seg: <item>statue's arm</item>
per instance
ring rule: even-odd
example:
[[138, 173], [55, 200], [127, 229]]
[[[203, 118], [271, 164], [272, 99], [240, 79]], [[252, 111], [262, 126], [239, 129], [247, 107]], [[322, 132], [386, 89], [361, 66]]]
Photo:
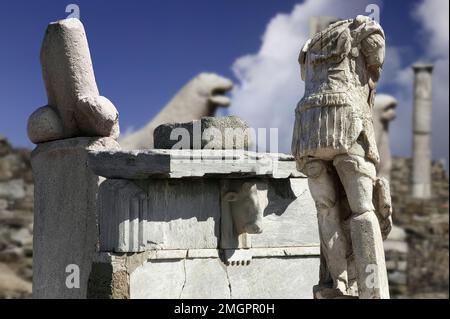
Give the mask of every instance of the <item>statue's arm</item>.
[[306, 76], [306, 57], [309, 47], [309, 45], [311, 41], [311, 39], [309, 39], [303, 46], [300, 52], [299, 56], [298, 61], [300, 65], [301, 73], [301, 79], [304, 80], [305, 80]]

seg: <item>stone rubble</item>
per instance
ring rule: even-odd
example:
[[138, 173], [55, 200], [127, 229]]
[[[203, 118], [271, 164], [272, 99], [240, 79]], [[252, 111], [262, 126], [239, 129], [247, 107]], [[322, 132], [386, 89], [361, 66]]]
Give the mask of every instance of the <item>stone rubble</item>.
[[432, 199], [414, 199], [411, 195], [412, 184], [411, 180], [412, 158], [406, 158], [394, 157], [391, 175], [391, 183], [392, 199], [394, 210], [394, 224], [404, 230], [403, 235], [387, 241], [385, 247], [391, 293], [394, 298], [449, 298], [449, 190], [449, 178], [444, 166], [440, 161], [432, 162], [431, 170], [432, 174], [431, 179], [432, 183], [431, 187]]
[[30, 151], [23, 149], [14, 149], [4, 137], [0, 136], [0, 298], [27, 298], [31, 296], [32, 262], [33, 202], [33, 194], [34, 188], [30, 163]]

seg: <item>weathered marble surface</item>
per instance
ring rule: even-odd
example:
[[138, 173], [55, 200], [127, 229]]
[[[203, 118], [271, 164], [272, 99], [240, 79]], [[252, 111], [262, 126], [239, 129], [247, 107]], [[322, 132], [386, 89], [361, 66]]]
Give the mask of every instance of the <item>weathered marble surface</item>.
[[106, 97], [100, 96], [96, 83], [86, 35], [83, 24], [77, 19], [72, 18], [50, 23], [46, 31], [41, 50], [41, 61], [43, 77], [48, 97], [48, 105], [37, 109], [30, 117], [28, 121], [28, 136], [33, 143], [40, 143], [73, 137], [88, 136], [111, 137], [116, 139], [119, 135], [118, 113], [115, 107]]
[[[319, 275], [319, 240], [315, 208], [304, 176], [296, 171], [293, 157], [281, 154], [259, 154], [247, 151], [154, 150], [150, 151], [130, 151], [92, 152], [89, 165], [96, 173], [110, 178], [101, 185], [98, 198], [100, 240], [100, 251], [94, 263], [90, 281], [90, 297], [106, 298], [312, 298], [312, 288]], [[281, 166], [268, 172], [260, 172], [267, 161]], [[251, 156], [257, 159], [254, 163], [246, 163]]]
[[[31, 161], [35, 186], [35, 193], [33, 243], [33, 298], [85, 298], [87, 291], [87, 283], [92, 261], [96, 250], [97, 241], [96, 212], [96, 196], [100, 178], [87, 168], [87, 153], [91, 150], [101, 150], [118, 148], [120, 146], [111, 138], [89, 138], [85, 137], [42, 143], [32, 152]], [[80, 289], [67, 289], [66, 284], [66, 266], [70, 264], [75, 264], [79, 266], [80, 272]]]
[[432, 77], [433, 65], [423, 64], [417, 64], [412, 67], [415, 75], [414, 88], [413, 135], [413, 156], [412, 181], [412, 197], [426, 199], [431, 197], [431, 172], [432, 144], [431, 140], [432, 124]]
[[392, 224], [392, 210], [388, 183], [375, 175], [379, 159], [371, 111], [374, 101], [377, 83], [380, 77], [385, 55], [385, 35], [380, 25], [369, 17], [358, 16], [354, 19], [338, 21], [316, 34], [303, 45], [299, 55], [301, 77], [305, 82], [305, 92], [296, 109], [292, 146], [292, 152], [296, 159], [298, 169], [307, 175], [310, 189], [316, 205], [321, 241], [321, 274], [319, 283], [315, 288], [315, 297], [320, 298], [333, 298], [345, 296], [358, 296], [362, 298], [389, 298], [388, 284], [382, 240], [390, 231]]
[[266, 298], [273, 299], [312, 299], [312, 287], [318, 278], [319, 257], [315, 256], [311, 257], [303, 256], [296, 257], [254, 258], [249, 267], [232, 267], [228, 268], [228, 273], [231, 289], [231, 297], [237, 299], [262, 299]]
[[222, 118], [210, 117], [203, 117], [200, 119], [185, 123], [171, 123], [163, 124], [157, 127], [154, 132], [154, 147], [157, 149], [212, 149], [216, 150], [227, 149], [248, 149], [251, 139], [250, 129], [248, 124], [241, 119], [235, 116], [220, 117]]
[[313, 200], [309, 191], [307, 179], [301, 178], [291, 178], [288, 183], [273, 181], [271, 182], [268, 194], [268, 205], [264, 212], [263, 227], [263, 232], [252, 237], [252, 247], [268, 247], [313, 246], [318, 244], [318, 235], [316, 209]]
[[[250, 264], [243, 266], [225, 266], [217, 256], [217, 251], [205, 249], [195, 250], [181, 250], [170, 255], [158, 256], [161, 251], [157, 251], [128, 255], [116, 255], [108, 253], [103, 253], [98, 256], [94, 268], [99, 269], [107, 266], [101, 271], [97, 270], [91, 277], [92, 287], [95, 294], [91, 297], [104, 298], [110, 297], [117, 298], [129, 298], [178, 299], [203, 298], [210, 299], [221, 298], [232, 299], [287, 298], [312, 299], [312, 287], [318, 278], [319, 257], [319, 247], [287, 247], [285, 248], [261, 248], [255, 249], [255, 257]], [[101, 281], [105, 273], [109, 273], [110, 279]]]
[[128, 151], [107, 150], [105, 151], [94, 151], [89, 154], [89, 166], [97, 175], [113, 179], [117, 178], [128, 179], [171, 178], [177, 178], [213, 176], [220, 177], [226, 176], [231, 177], [242, 177], [269, 176], [275, 178], [304, 177], [304, 175], [296, 170], [295, 162], [292, 156], [279, 153], [259, 153], [241, 150], [150, 150]]
[[[99, 196], [100, 252], [95, 259], [90, 279], [89, 297], [95, 298], [299, 298], [312, 298], [312, 286], [317, 281], [319, 272], [319, 241], [315, 208], [305, 178], [275, 179], [265, 176], [248, 179], [223, 179], [207, 175], [201, 179], [189, 178], [130, 180], [109, 179], [101, 185]], [[241, 233], [247, 229], [239, 224], [239, 219], [230, 218], [226, 227], [224, 198], [234, 196], [239, 202], [239, 196], [248, 197], [249, 201], [246, 205], [255, 205], [255, 210], [264, 209], [262, 221], [258, 224], [262, 233]], [[249, 193], [240, 191], [248, 183]], [[241, 211], [231, 207], [235, 214]], [[127, 253], [118, 256], [115, 252]]]
[[[253, 189], [255, 198], [249, 197], [248, 209], [262, 214], [258, 222], [259, 232], [248, 230], [244, 227], [248, 222], [256, 222], [251, 216], [247, 217], [247, 211], [235, 210], [231, 207], [232, 213], [245, 215], [226, 218], [231, 211], [224, 208], [224, 196], [230, 192], [220, 192], [225, 181], [218, 179], [184, 179], [166, 180], [156, 179], [138, 182], [123, 180], [106, 180], [100, 187], [98, 198], [99, 239], [100, 251], [121, 252], [137, 252], [158, 249], [214, 249], [219, 247], [223, 249], [304, 246], [318, 246], [318, 232], [316, 224], [316, 211], [304, 178], [276, 180], [261, 179], [266, 186]], [[240, 184], [248, 183], [248, 180], [243, 180]], [[231, 182], [239, 182], [238, 178]]]
[[[276, 258], [257, 258], [248, 266], [238, 267], [223, 267], [219, 259], [203, 259], [171, 261], [150, 262], [135, 270], [130, 277], [130, 298], [168, 298], [172, 299], [181, 298], [188, 299], [193, 298], [216, 299], [276, 299], [280, 298], [311, 299], [312, 295], [312, 287], [317, 279], [317, 270], [319, 263], [317, 258], [292, 258], [280, 257]], [[162, 280], [156, 274], [163, 273], [167, 281]]]
[[[183, 287], [187, 279], [185, 272], [185, 262], [181, 260], [173, 260], [171, 261], [156, 261], [147, 263], [134, 271], [130, 277], [130, 287], [133, 287], [130, 292], [130, 298], [141, 299], [164, 299], [181, 298]], [[205, 278], [200, 282], [204, 282]]]
[[98, 198], [99, 208], [100, 251], [129, 252], [134, 252], [157, 249], [217, 248], [219, 239], [220, 203], [220, 197], [219, 184], [212, 180], [180, 180], [176, 181], [162, 180], [145, 181], [139, 185], [127, 180], [107, 180], [101, 185]]
[[217, 108], [222, 107], [227, 107], [230, 103], [230, 99], [224, 95], [226, 92], [232, 89], [233, 85], [232, 81], [216, 74], [210, 73], [201, 73], [187, 83], [155, 117], [144, 127], [136, 132], [123, 137], [119, 141], [123, 149], [131, 150], [136, 149], [150, 149], [154, 147], [153, 138], [153, 132], [155, 128], [162, 124], [175, 122], [182, 123], [200, 119], [202, 117], [215, 115]]

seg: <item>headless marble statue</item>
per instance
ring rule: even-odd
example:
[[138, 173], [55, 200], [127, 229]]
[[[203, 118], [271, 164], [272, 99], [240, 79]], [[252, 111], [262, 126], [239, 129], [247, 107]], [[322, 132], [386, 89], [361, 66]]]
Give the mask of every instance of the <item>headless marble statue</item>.
[[372, 120], [372, 111], [376, 86], [384, 60], [385, 50], [384, 32], [378, 24], [367, 17], [359, 16], [354, 19], [339, 21], [318, 33], [303, 46], [299, 58], [302, 78], [305, 82], [305, 94], [297, 106], [292, 145], [292, 152], [296, 159], [298, 169], [307, 175], [311, 193], [316, 205], [321, 239], [321, 268], [319, 285], [315, 287], [315, 298], [335, 298], [352, 296], [362, 298], [389, 298], [389, 293], [382, 240], [389, 234], [391, 223], [390, 197], [387, 181], [376, 178], [376, 169], [379, 159]]

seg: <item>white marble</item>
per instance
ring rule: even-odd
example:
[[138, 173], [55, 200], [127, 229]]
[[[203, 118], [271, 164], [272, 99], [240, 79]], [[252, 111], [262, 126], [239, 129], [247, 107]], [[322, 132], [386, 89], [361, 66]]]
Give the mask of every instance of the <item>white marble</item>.
[[[32, 152], [31, 161], [35, 186], [35, 192], [33, 242], [33, 298], [86, 298], [88, 278], [97, 243], [96, 201], [98, 186], [101, 180], [86, 167], [87, 155], [89, 150], [111, 149], [120, 147], [112, 138], [89, 138], [85, 137], [42, 143]], [[80, 289], [69, 289], [66, 285], [66, 267], [70, 264], [77, 264], [80, 271]]]
[[46, 31], [42, 45], [40, 59], [42, 67], [42, 72], [48, 98], [48, 104], [36, 110], [30, 117], [28, 121], [28, 136], [33, 143], [40, 143], [67, 138], [88, 136], [89, 137], [111, 137], [115, 139], [119, 136], [118, 112], [115, 107], [107, 98], [100, 96], [96, 83], [87, 39], [83, 24], [77, 19], [70, 18], [50, 23]]
[[413, 132], [413, 149], [412, 184], [412, 196], [416, 198], [426, 199], [431, 197], [431, 172], [432, 144], [431, 140], [432, 124], [432, 77], [433, 65], [423, 64], [415, 64], [413, 68], [415, 76], [414, 87]]
[[377, 83], [380, 77], [385, 55], [385, 35], [380, 25], [368, 17], [358, 16], [354, 19], [338, 21], [317, 33], [303, 45], [300, 51], [299, 60], [302, 78], [305, 82], [305, 92], [296, 109], [292, 146], [292, 152], [297, 162], [297, 168], [308, 176], [309, 189], [316, 205], [322, 253], [319, 284], [315, 288], [315, 297], [320, 298], [331, 298], [356, 295], [360, 298], [389, 298], [387, 275], [382, 241], [388, 234], [392, 226], [391, 216], [392, 212], [388, 181], [376, 177], [376, 167], [380, 161], [373, 124], [372, 113]]
[[289, 155], [276, 153], [259, 153], [241, 150], [140, 150], [130, 151], [118, 150], [94, 151], [89, 154], [89, 166], [96, 174], [108, 178], [136, 179], [163, 178], [216, 177], [250, 177], [265, 176], [280, 179], [292, 177], [304, 177], [304, 175], [296, 170], [296, 165], [293, 157]]

